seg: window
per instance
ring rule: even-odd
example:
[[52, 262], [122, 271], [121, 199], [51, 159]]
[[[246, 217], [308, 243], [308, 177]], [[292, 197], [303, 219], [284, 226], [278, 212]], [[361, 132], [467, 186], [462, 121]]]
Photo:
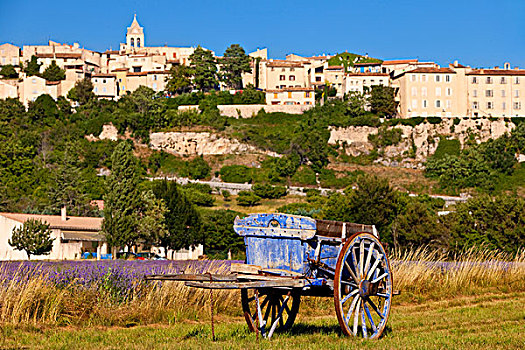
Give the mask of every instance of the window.
[[519, 90], [515, 90], [514, 97], [519, 97]]
[[448, 82], [450, 82], [450, 75], [446, 75], [445, 77], [445, 81]]
[[140, 47], [141, 46], [141, 42], [140, 38], [137, 38], [137, 47]]
[[290, 81], [295, 81], [295, 76], [294, 75], [290, 75], [289, 78]]
[[32, 84], [36, 84], [36, 80], [34, 77], [32, 80]]
[[103, 93], [106, 93], [107, 91], [106, 87], [103, 87]]
[[506, 84], [506, 78], [505, 77], [501, 77], [500, 83], [502, 84]]
[[436, 108], [440, 108], [441, 106], [441, 101], [440, 100], [436, 100], [435, 103]]
[[152, 87], [155, 91], [157, 88], [157, 83], [153, 83], [152, 86]]
[[452, 94], [452, 89], [451, 88], [447, 88], [446, 90], [446, 94], [447, 96], [451, 96]]
[[451, 102], [452, 101], [448, 100], [446, 102], [446, 108], [449, 109], [451, 108]]
[[295, 68], [290, 68], [290, 71], [295, 71]]
[[102, 83], [105, 84], [106, 83], [106, 79], [103, 79]]
[[154, 80], [156, 81], [157, 80], [157, 76], [155, 74], [154, 76]]
[[417, 89], [416, 87], [412, 87], [411, 92], [412, 96], [417, 96]]
[[493, 82], [493, 81], [492, 77], [486, 77], [486, 83], [488, 84], [492, 84]]
[[517, 110], [521, 109], [521, 102], [515, 102], [514, 105], [514, 109]]
[[288, 93], [288, 98], [292, 98], [292, 93], [290, 90]]
[[280, 75], [279, 77], [280, 81], [284, 81], [285, 79], [285, 75]]
[[414, 74], [412, 74], [411, 77], [411, 81], [413, 82], [417, 81], [417, 76]]
[[98, 91], [98, 87], [95, 87], [94, 90], [95, 93], [99, 92]]
[[474, 109], [478, 109], [478, 102], [476, 101], [474, 101], [472, 105], [473, 110]]
[[421, 77], [421, 81], [426, 82], [427, 81], [426, 76], [427, 75], [422, 75]]
[[278, 98], [278, 93], [274, 93], [274, 98]]
[[493, 97], [493, 90], [486, 90], [486, 97]]
[[435, 95], [437, 96], [441, 96], [441, 88], [439, 87], [438, 86], [435, 90]]
[[440, 75], [435, 75], [435, 82], [440, 82]]
[[501, 90], [501, 97], [505, 97], [506, 95], [506, 94], [505, 90]]
[[502, 104], [502, 109], [505, 110], [506, 108], [506, 104], [504, 101]]
[[284, 71], [287, 69], [283, 68], [281, 70], [282, 72], [286, 72]]
[[131, 38], [130, 43], [131, 43], [131, 47], [134, 47], [134, 38]]
[[473, 77], [472, 79], [472, 83], [475, 84], [479, 83], [478, 82], [477, 77]]
[[370, 81], [370, 85], [374, 85], [374, 81], [373, 79]]
[[310, 92], [305, 92], [305, 98], [309, 98], [310, 96]]
[[489, 101], [490, 102], [487, 102], [486, 108], [489, 109], [493, 109], [493, 102]]
[[425, 108], [427, 107], [427, 100], [423, 100], [422, 103], [422, 107]]
[[519, 84], [520, 82], [520, 81], [519, 77], [515, 77], [515, 84]]
[[418, 104], [417, 105], [417, 101], [418, 100], [414, 99], [412, 101], [412, 108], [415, 109], [416, 109]]
[[473, 97], [477, 97], [477, 90], [473, 90]]
[[316, 77], [316, 82], [321, 82], [321, 77]]
[[428, 88], [424, 87], [422, 89], [422, 96], [427, 96], [427, 89]]
[[384, 81], [381, 79], [380, 81], [379, 79], [379, 84], [382, 85], [383, 85]]

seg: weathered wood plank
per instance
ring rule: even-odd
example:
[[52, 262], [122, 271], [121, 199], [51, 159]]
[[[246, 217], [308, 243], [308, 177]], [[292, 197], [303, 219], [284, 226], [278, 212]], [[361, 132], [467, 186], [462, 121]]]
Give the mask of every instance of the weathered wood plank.
[[192, 282], [186, 282], [185, 285], [191, 287], [201, 288], [208, 289], [233, 289], [256, 288], [270, 288], [279, 287], [296, 288], [300, 288], [304, 287], [305, 282], [301, 279], [286, 279], [281, 281], [280, 280], [264, 281], [240, 282]]
[[146, 275], [145, 278], [147, 280], [160, 280], [183, 281], [216, 281], [220, 282], [225, 281], [237, 281], [237, 275], [235, 274], [200, 274], [160, 274], [158, 275]]
[[247, 264], [241, 263], [232, 263], [230, 266], [230, 271], [233, 273], [255, 274], [258, 274], [259, 272], [262, 268], [261, 266]]

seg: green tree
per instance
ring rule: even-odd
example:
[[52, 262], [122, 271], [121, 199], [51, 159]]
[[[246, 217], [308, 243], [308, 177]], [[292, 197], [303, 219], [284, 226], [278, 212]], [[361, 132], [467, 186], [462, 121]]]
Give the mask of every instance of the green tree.
[[28, 114], [31, 118], [33, 122], [41, 123], [49, 125], [53, 125], [60, 116], [60, 112], [56, 102], [49, 94], [44, 94], [37, 97], [35, 101], [30, 101], [28, 108]]
[[239, 206], [255, 206], [260, 204], [261, 198], [254, 193], [250, 191], [240, 191], [236, 200]]
[[29, 76], [39, 76], [40, 74], [40, 68], [42, 64], [38, 63], [38, 58], [34, 55], [32, 55], [30, 61], [29, 61], [24, 69], [24, 72]]
[[475, 246], [485, 245], [485, 247], [513, 253], [517, 252], [521, 247], [525, 246], [525, 199], [514, 195], [499, 195], [494, 197], [484, 194], [479, 196], [471, 198], [465, 203], [461, 203], [456, 206], [456, 211], [446, 216], [446, 222], [449, 228], [452, 240], [451, 247], [459, 250]]
[[55, 60], [53, 60], [49, 66], [45, 69], [42, 75], [42, 77], [48, 81], [57, 81], [64, 80], [65, 78], [65, 70], [62, 69], [57, 65]]
[[173, 65], [170, 70], [170, 75], [167, 82], [166, 87], [167, 91], [173, 94], [181, 94], [187, 92], [191, 90], [192, 83], [191, 82], [192, 72], [190, 68], [184, 65]]
[[145, 242], [156, 245], [160, 245], [165, 240], [169, 233], [166, 227], [165, 218], [167, 211], [166, 205], [162, 199], [156, 198], [152, 190], [148, 190], [141, 193], [141, 200], [140, 211], [137, 216], [138, 218], [138, 222], [137, 229], [139, 238], [143, 239]]
[[191, 67], [193, 75], [193, 81], [196, 88], [202, 91], [216, 90], [218, 86], [217, 65], [216, 61], [211, 51], [203, 49], [200, 44], [190, 56]]
[[115, 248], [127, 246], [130, 247], [134, 245], [138, 237], [137, 226], [137, 219], [136, 215], [139, 210], [140, 200], [140, 194], [137, 187], [139, 180], [138, 168], [137, 161], [132, 152], [132, 147], [128, 142], [124, 141], [117, 145], [111, 157], [111, 173], [106, 182], [106, 193], [104, 197], [105, 204], [104, 209], [104, 218], [102, 228], [104, 234], [109, 245]]
[[351, 117], [357, 117], [361, 116], [365, 114], [365, 107], [367, 103], [366, 97], [362, 94], [358, 92], [350, 92], [346, 97], [346, 113]]
[[7, 79], [14, 79], [18, 78], [18, 74], [15, 69], [13, 65], [4, 65], [0, 70], [0, 75]]
[[229, 88], [238, 90], [242, 88], [242, 74], [250, 72], [252, 71], [250, 64], [251, 58], [246, 54], [244, 49], [238, 44], [233, 44], [227, 48], [221, 61], [221, 69], [223, 76], [223, 80]]
[[187, 162], [189, 177], [193, 179], [203, 179], [209, 176], [211, 169], [210, 165], [207, 163], [202, 156], [196, 157], [195, 158]]
[[188, 249], [202, 243], [202, 224], [200, 216], [193, 206], [184, 195], [175, 182], [164, 180], [155, 183], [153, 187], [153, 191], [156, 197], [163, 200], [168, 211], [165, 215], [165, 223], [169, 234], [161, 239], [160, 246], [164, 247], [166, 253], [168, 249], [179, 250], [184, 248]]
[[230, 210], [224, 210], [205, 210], [202, 215], [203, 219], [203, 245], [205, 254], [209, 256], [220, 254], [217, 258], [226, 258], [229, 250], [233, 253], [243, 253], [245, 248], [243, 237], [238, 235], [233, 229], [233, 224], [236, 217], [242, 215], [241, 213]]
[[53, 213], [59, 213], [62, 207], [66, 207], [72, 215], [81, 216], [91, 215], [93, 210], [89, 203], [89, 199], [84, 192], [85, 185], [85, 181], [77, 162], [72, 153], [72, 148], [74, 145], [69, 144], [58, 163], [51, 171], [50, 182], [48, 193], [50, 203], [50, 207]]
[[390, 87], [379, 85], [372, 86], [370, 97], [369, 100], [372, 113], [374, 113], [380, 116], [392, 116], [396, 114], [397, 110], [397, 103], [395, 100], [395, 89], [392, 87]]
[[75, 101], [79, 103], [79, 105], [84, 105], [95, 99], [95, 95], [93, 91], [93, 84], [89, 78], [85, 78], [76, 82], [74, 87], [68, 92], [67, 96], [69, 100]]
[[382, 240], [392, 244], [392, 239], [390, 229], [390, 225], [396, 217], [399, 211], [398, 196], [397, 192], [391, 187], [386, 179], [382, 179], [375, 176], [360, 176], [357, 180], [357, 189], [347, 194], [333, 194], [323, 208], [322, 215], [325, 219], [345, 221], [375, 225], [382, 237]]
[[51, 231], [48, 224], [38, 220], [30, 219], [24, 222], [23, 226], [13, 229], [11, 238], [7, 242], [16, 250], [25, 251], [30, 261], [31, 255], [47, 255], [51, 252], [54, 240], [51, 236]]

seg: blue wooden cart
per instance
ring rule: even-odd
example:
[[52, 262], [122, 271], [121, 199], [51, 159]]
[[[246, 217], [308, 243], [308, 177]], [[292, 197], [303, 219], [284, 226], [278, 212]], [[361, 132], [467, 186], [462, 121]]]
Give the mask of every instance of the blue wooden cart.
[[223, 275], [203, 274], [198, 275], [182, 274], [148, 276], [148, 279], [185, 281], [187, 286], [211, 289], [240, 289], [243, 312], [249, 329], [270, 338], [274, 332], [289, 329], [293, 324], [299, 309], [301, 296], [333, 297], [337, 318], [344, 334], [369, 338], [378, 338], [385, 328], [389, 315], [392, 296], [392, 276], [388, 258], [374, 226], [335, 221], [317, 220], [306, 217], [276, 213], [272, 214], [255, 214], [242, 218], [235, 218], [234, 231], [244, 237], [246, 248], [246, 264], [232, 264], [230, 274]]

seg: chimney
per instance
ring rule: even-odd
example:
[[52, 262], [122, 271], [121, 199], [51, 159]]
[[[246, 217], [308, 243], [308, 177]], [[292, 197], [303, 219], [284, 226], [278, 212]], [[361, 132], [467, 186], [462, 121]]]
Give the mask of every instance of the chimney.
[[459, 63], [458, 60], [455, 60], [454, 62], [454, 66], [457, 67]]
[[61, 208], [61, 220], [63, 221], [67, 221], [67, 213], [66, 206], [65, 206]]

